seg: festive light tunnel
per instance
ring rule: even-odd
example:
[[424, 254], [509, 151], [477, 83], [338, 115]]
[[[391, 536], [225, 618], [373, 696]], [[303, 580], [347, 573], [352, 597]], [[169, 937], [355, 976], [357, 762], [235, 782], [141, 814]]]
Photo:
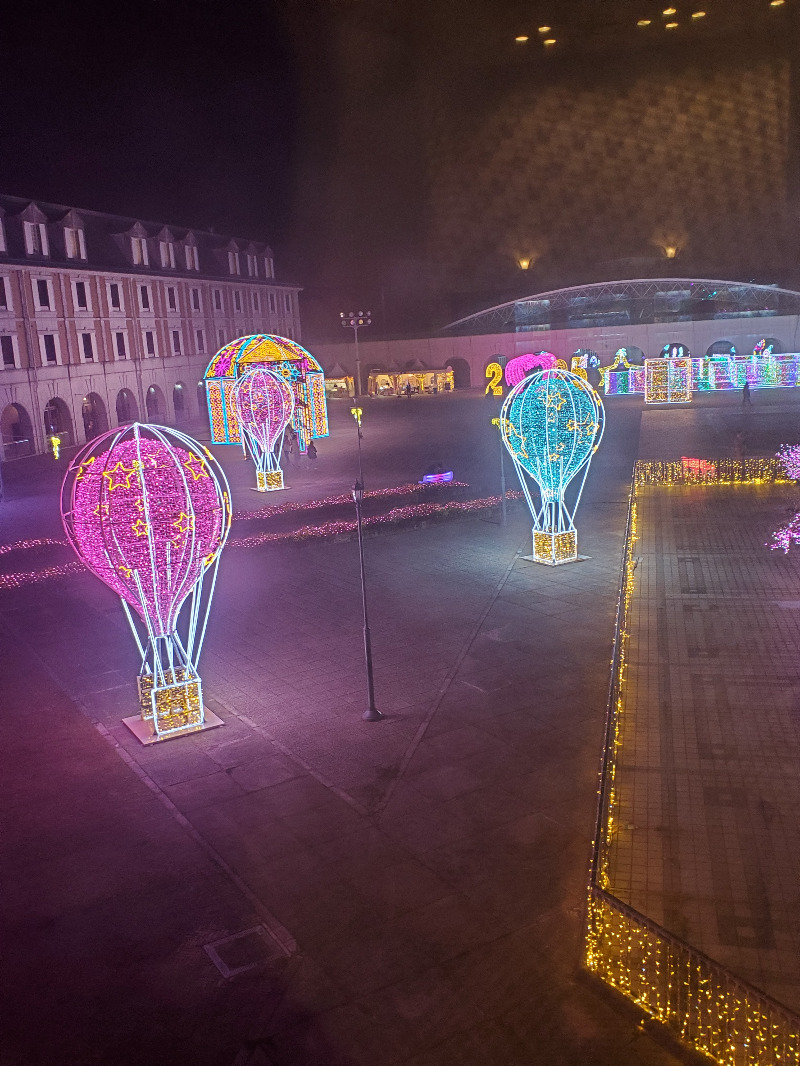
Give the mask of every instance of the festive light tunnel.
[[[136, 423], [93, 439], [71, 462], [63, 482], [61, 504], [63, 523], [70, 543], [85, 565], [119, 595], [142, 658], [138, 681], [142, 719], [155, 739], [203, 727], [205, 719], [200, 680], [197, 670], [221, 550], [228, 535], [231, 519], [230, 493], [224, 473], [210, 452], [191, 438], [173, 429]], [[190, 600], [183, 636], [178, 631], [179, 615], [186, 600]], [[203, 580], [210, 569], [213, 577], [207, 597], [202, 597]]]
[[294, 410], [294, 395], [291, 385], [280, 374], [262, 367], [256, 366], [237, 379], [233, 393], [234, 404], [240, 424], [245, 433], [256, 463], [257, 487], [259, 491], [271, 491], [283, 488], [283, 473], [280, 462], [285, 429], [291, 420]]
[[242, 437], [233, 394], [237, 379], [258, 364], [278, 373], [289, 383], [294, 395], [293, 427], [297, 432], [300, 451], [305, 452], [310, 440], [329, 435], [324, 376], [321, 366], [310, 352], [292, 340], [275, 335], [257, 334], [238, 338], [223, 346], [210, 361], [205, 374], [205, 378], [212, 442], [216, 444], [242, 444]]
[[[604, 426], [604, 412], [600, 397], [586, 380], [565, 370], [547, 369], [521, 380], [508, 395], [501, 411], [501, 428], [505, 444], [513, 460], [533, 518], [533, 558], [539, 562], [556, 565], [577, 560], [577, 534], [574, 517], [582, 492], [592, 455], [599, 445]], [[582, 471], [577, 494], [571, 506], [565, 501], [565, 493], [570, 483]], [[534, 500], [525, 474], [536, 482], [539, 490], [538, 504]]]

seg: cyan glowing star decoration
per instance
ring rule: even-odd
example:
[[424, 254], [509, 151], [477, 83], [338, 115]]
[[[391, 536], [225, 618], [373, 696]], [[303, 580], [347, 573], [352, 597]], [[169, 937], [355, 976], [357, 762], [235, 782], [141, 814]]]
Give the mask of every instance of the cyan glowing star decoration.
[[212, 442], [216, 444], [242, 444], [242, 435], [234, 404], [233, 391], [237, 379], [255, 366], [260, 365], [281, 375], [292, 388], [295, 403], [292, 424], [297, 433], [299, 449], [304, 453], [311, 439], [327, 436], [329, 432], [323, 370], [313, 355], [294, 341], [275, 335], [258, 334], [238, 338], [222, 347], [210, 361], [205, 376]]
[[291, 386], [286, 379], [277, 372], [256, 366], [237, 379], [233, 392], [234, 404], [240, 424], [245, 433], [256, 464], [257, 482], [257, 491], [271, 491], [284, 488], [283, 473], [280, 463], [284, 432], [292, 417], [294, 410], [294, 394]]
[[[592, 455], [599, 445], [604, 427], [604, 410], [599, 396], [587, 381], [576, 375], [562, 369], [548, 369], [522, 380], [508, 395], [501, 411], [501, 428], [505, 444], [513, 460], [533, 518], [533, 560], [550, 565], [577, 561], [577, 534], [574, 521]], [[569, 484], [581, 472], [577, 493], [571, 505], [566, 502], [565, 493]], [[539, 502], [534, 501], [525, 473], [535, 481], [539, 489]]]
[[532, 370], [556, 368], [557, 358], [551, 353], [543, 351], [536, 353], [530, 353], [514, 357], [507, 362], [505, 369], [505, 376], [507, 384], [512, 387], [522, 381]]
[[[227, 539], [231, 518], [230, 493], [224, 473], [210, 452], [191, 438], [173, 429], [135, 423], [95, 438], [72, 461], [63, 482], [61, 508], [67, 537], [83, 563], [119, 595], [142, 659], [138, 680], [141, 715], [124, 721], [144, 743], [198, 730], [220, 721], [203, 708], [201, 682], [197, 670], [222, 547]], [[178, 632], [179, 613], [188, 599], [183, 635]], [[211, 570], [211, 584], [206, 598], [202, 596], [203, 581]]]

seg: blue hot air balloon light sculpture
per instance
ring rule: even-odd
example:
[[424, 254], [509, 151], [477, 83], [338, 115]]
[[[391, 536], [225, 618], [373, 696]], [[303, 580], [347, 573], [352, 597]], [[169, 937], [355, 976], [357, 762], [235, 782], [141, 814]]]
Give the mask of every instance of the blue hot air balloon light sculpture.
[[[577, 375], [561, 369], [546, 369], [521, 380], [506, 397], [501, 414], [501, 428], [505, 445], [512, 458], [533, 518], [533, 560], [549, 565], [558, 565], [578, 560], [577, 537], [574, 518], [582, 493], [591, 459], [602, 438], [605, 417], [601, 399], [589, 383]], [[565, 493], [569, 485], [579, 474], [578, 491], [571, 505], [566, 502]], [[535, 502], [526, 474], [537, 484], [539, 501]]]

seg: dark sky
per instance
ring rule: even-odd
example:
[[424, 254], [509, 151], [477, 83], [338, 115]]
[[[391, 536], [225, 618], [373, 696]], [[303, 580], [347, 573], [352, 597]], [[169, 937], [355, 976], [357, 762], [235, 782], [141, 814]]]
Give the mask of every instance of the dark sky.
[[30, 0], [4, 16], [1, 68], [0, 187], [6, 193], [168, 222], [181, 223], [280, 242], [285, 239], [295, 105], [294, 71], [280, 20], [271, 0], [193, 0], [137, 0], [131, 3], [43, 3]]

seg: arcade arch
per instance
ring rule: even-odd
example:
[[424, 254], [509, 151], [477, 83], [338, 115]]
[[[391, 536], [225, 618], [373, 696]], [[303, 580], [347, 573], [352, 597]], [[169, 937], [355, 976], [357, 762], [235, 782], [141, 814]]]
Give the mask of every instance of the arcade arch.
[[44, 409], [43, 417], [45, 432], [48, 437], [55, 435], [59, 437], [62, 446], [73, 444], [73, 429], [72, 420], [68, 406], [60, 397], [51, 397]]
[[0, 435], [2, 439], [3, 458], [7, 460], [18, 458], [32, 454], [34, 450], [33, 429], [31, 419], [25, 407], [17, 403], [11, 403], [6, 406], [0, 416]]
[[138, 409], [135, 397], [130, 389], [124, 388], [117, 393], [116, 404], [116, 412], [118, 424], [133, 422], [138, 419]]
[[164, 395], [161, 389], [158, 385], [153, 384], [147, 389], [146, 396], [146, 408], [148, 421], [152, 423], [162, 424], [164, 421], [166, 408]]
[[84, 396], [82, 403], [82, 415], [86, 442], [108, 431], [109, 427], [105, 404], [97, 393], [92, 392]]

